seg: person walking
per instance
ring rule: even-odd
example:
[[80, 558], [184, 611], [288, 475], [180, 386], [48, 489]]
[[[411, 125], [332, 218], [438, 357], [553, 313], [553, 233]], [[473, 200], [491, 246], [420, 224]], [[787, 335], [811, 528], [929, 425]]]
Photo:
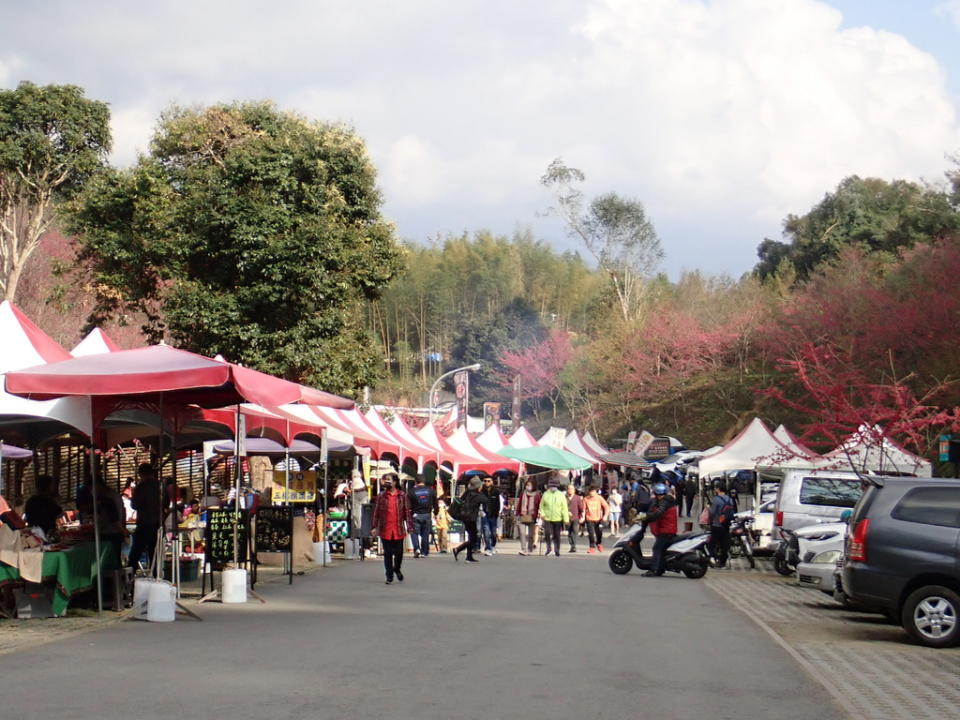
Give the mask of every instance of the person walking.
[[576, 539], [580, 525], [583, 521], [584, 517], [584, 510], [583, 497], [577, 493], [575, 485], [571, 483], [566, 487], [567, 493], [566, 492], [569, 514], [569, 521], [566, 526], [569, 544], [568, 553], [576, 553]]
[[619, 537], [619, 533], [621, 525], [623, 498], [616, 485], [612, 485], [607, 500], [609, 507], [609, 518], [611, 535], [615, 538]]
[[494, 484], [493, 477], [487, 476], [483, 479], [482, 494], [488, 499], [484, 515], [481, 522], [482, 532], [484, 543], [484, 555], [489, 556], [496, 554], [496, 547], [499, 518], [501, 507], [500, 491]]
[[481, 508], [486, 507], [488, 501], [486, 496], [480, 490], [483, 483], [479, 477], [474, 477], [469, 481], [468, 490], [461, 499], [462, 507], [460, 518], [466, 530], [467, 538], [453, 550], [454, 560], [458, 561], [459, 552], [467, 551], [466, 562], [476, 562], [480, 561], [473, 555], [475, 549], [479, 547], [477, 523]]
[[583, 502], [584, 510], [584, 518], [587, 529], [590, 546], [587, 553], [603, 552], [602, 539], [602, 527], [609, 513], [609, 506], [607, 502], [599, 493], [595, 486], [590, 486]]
[[448, 552], [448, 534], [450, 521], [451, 519], [449, 515], [445, 501], [440, 498], [437, 503], [437, 508], [435, 514], [434, 527], [440, 554], [445, 554]]
[[394, 473], [388, 473], [380, 478], [381, 491], [377, 496], [374, 510], [371, 533], [375, 537], [379, 537], [382, 543], [385, 574], [385, 584], [391, 584], [395, 577], [399, 582], [403, 582], [404, 576], [401, 570], [404, 550], [403, 546], [406, 535], [413, 529], [413, 518], [407, 495], [399, 490], [399, 477]]
[[541, 495], [536, 489], [534, 482], [528, 479], [521, 494], [516, 503], [516, 515], [520, 538], [520, 550], [518, 554], [526, 556], [534, 550], [534, 538], [536, 523], [539, 516], [539, 508], [541, 501]]
[[414, 487], [410, 489], [409, 497], [413, 521], [412, 544], [415, 558], [429, 556], [433, 514], [437, 507], [437, 498], [435, 490], [427, 486], [422, 475], [418, 475]]
[[570, 524], [571, 519], [567, 497], [558, 490], [560, 484], [558, 476], [554, 475], [549, 479], [547, 490], [541, 498], [539, 510], [541, 519], [543, 524], [547, 555], [549, 556], [551, 547], [557, 557], [560, 553], [560, 540], [562, 529]]
[[692, 517], [692, 511], [697, 493], [697, 482], [691, 478], [684, 478], [683, 493], [686, 511], [686, 517]]
[[722, 481], [716, 480], [713, 484], [713, 490], [714, 496], [709, 507], [710, 533], [709, 549], [717, 567], [726, 567], [729, 551], [729, 538], [730, 524], [736, 512], [736, 507], [733, 499], [724, 492]]
[[655, 538], [651, 565], [649, 570], [643, 574], [644, 577], [661, 576], [665, 570], [665, 556], [667, 548], [673, 543], [677, 532], [677, 510], [675, 498], [670, 495], [667, 485], [661, 481], [653, 486], [654, 499], [644, 519]]

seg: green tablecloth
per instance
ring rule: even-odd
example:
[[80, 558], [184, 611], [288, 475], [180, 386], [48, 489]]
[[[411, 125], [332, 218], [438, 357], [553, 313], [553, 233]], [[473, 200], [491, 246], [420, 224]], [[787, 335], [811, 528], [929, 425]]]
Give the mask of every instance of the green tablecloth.
[[[96, 576], [96, 560], [95, 544], [91, 542], [79, 544], [67, 550], [43, 553], [42, 576], [44, 581], [55, 581], [55, 590], [52, 608], [56, 615], [61, 616], [65, 614], [71, 597], [75, 594], [93, 587]], [[104, 574], [114, 569], [115, 562], [112, 555], [110, 543], [105, 541], [101, 546], [101, 562]], [[0, 584], [20, 580], [19, 569], [0, 563]]]

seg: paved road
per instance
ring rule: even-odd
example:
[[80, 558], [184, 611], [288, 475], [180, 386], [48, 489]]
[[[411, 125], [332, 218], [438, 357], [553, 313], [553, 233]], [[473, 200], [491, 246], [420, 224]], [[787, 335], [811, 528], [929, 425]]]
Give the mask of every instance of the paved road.
[[379, 561], [345, 563], [298, 579], [292, 587], [279, 583], [260, 586], [268, 605], [224, 606], [208, 603], [199, 608], [205, 622], [179, 620], [171, 625], [128, 621], [0, 658], [3, 705], [21, 719], [58, 717], [137, 720], [202, 717], [242, 720], [248, 718], [449, 719], [461, 720], [655, 717], [664, 719], [781, 717], [823, 720], [844, 717], [828, 696], [770, 636], [712, 592], [704, 582], [680, 578], [642, 579], [636, 571], [620, 578], [607, 571], [605, 556], [520, 557], [505, 553], [473, 565], [454, 563], [450, 555], [405, 561], [406, 582], [385, 586]]

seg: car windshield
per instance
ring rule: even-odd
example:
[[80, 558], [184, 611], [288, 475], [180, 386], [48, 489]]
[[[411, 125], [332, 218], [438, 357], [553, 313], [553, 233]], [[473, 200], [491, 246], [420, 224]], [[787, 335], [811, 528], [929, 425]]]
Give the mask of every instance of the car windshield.
[[801, 504], [853, 508], [862, 494], [862, 489], [860, 481], [856, 479], [852, 479], [821, 477], [805, 477], [802, 482], [800, 492], [800, 500]]

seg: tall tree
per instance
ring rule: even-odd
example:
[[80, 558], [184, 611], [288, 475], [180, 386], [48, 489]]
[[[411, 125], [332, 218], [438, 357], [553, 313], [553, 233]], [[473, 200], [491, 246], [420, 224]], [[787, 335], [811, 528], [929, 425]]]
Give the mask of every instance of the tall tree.
[[81, 88], [69, 85], [38, 86], [24, 81], [15, 90], [0, 90], [0, 286], [4, 299], [14, 301], [19, 281], [27, 261], [38, 246], [41, 238], [55, 220], [54, 201], [74, 195], [93, 174], [104, 166], [110, 147], [109, 110], [105, 103], [88, 99]]
[[134, 309], [148, 313], [146, 332], [155, 340], [167, 336], [181, 346], [208, 355], [218, 353], [265, 371], [345, 393], [373, 380], [379, 364], [359, 313], [362, 299], [376, 299], [402, 266], [402, 252], [395, 243], [392, 227], [380, 215], [381, 197], [375, 186], [375, 171], [362, 140], [349, 128], [310, 121], [262, 102], [171, 110], [162, 117], [148, 153], [132, 169], [104, 174], [73, 204], [73, 229], [80, 234], [80, 262], [90, 267], [99, 302], [92, 323]]
[[562, 220], [572, 236], [582, 241], [602, 269], [608, 276], [615, 290], [623, 320], [628, 321], [635, 318], [644, 281], [655, 271], [664, 255], [663, 250], [654, 228], [639, 200], [624, 198], [615, 193], [607, 193], [594, 198], [585, 206], [585, 199], [577, 184], [585, 180], [585, 174], [578, 169], [569, 167], [558, 158], [551, 162], [540, 182], [554, 192], [556, 204], [552, 209]]
[[765, 239], [758, 248], [759, 262], [754, 270], [762, 277], [773, 276], [784, 263], [793, 267], [799, 279], [805, 279], [822, 263], [835, 259], [844, 248], [854, 246], [893, 259], [900, 250], [924, 242], [950, 235], [960, 230], [960, 213], [951, 203], [950, 195], [942, 190], [903, 180], [886, 181], [881, 179], [850, 176], [803, 216], [789, 215], [784, 222], [784, 242]]

